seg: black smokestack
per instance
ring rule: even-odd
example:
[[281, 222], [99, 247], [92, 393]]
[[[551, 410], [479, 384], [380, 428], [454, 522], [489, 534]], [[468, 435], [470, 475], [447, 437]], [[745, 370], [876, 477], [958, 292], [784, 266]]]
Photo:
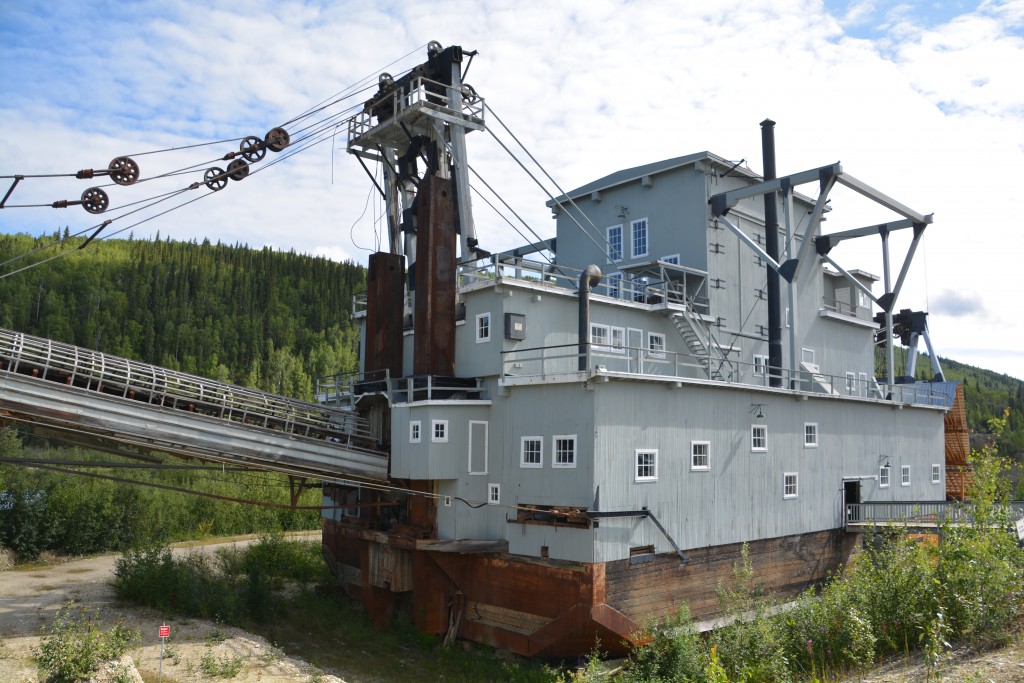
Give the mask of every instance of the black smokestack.
[[[782, 329], [779, 273], [766, 264], [767, 277], [769, 351], [768, 355], [769, 387], [782, 387]], [[777, 196], [775, 192], [764, 194], [765, 236], [765, 251], [777, 263], [779, 259], [779, 250]], [[766, 118], [761, 124], [764, 180], [774, 180], [776, 176], [776, 165], [774, 132], [775, 122]]]

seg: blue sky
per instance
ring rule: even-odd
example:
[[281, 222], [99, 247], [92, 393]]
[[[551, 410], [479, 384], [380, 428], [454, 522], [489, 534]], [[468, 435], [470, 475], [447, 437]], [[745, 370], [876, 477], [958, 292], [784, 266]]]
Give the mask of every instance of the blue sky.
[[[344, 150], [345, 131], [215, 194], [189, 190], [157, 206], [126, 217], [125, 204], [184, 189], [237, 143], [197, 147], [190, 145], [265, 133], [364, 78], [373, 84], [382, 69], [396, 74], [423, 60], [423, 47], [430, 39], [480, 51], [467, 78], [565, 189], [623, 168], [704, 150], [760, 168], [759, 120], [776, 119], [780, 174], [841, 161], [848, 172], [936, 219], [917, 255], [901, 305], [929, 311], [938, 353], [1024, 378], [1021, 258], [1024, 236], [1017, 209], [1024, 159], [1024, 0], [913, 3], [834, 0], [726, 0], [710, 3], [623, 0], [390, 2], [190, 2], [33, 2], [0, 0], [0, 130], [5, 131], [0, 175], [62, 173], [105, 167], [113, 157], [174, 147], [180, 151], [136, 156], [145, 179], [193, 165], [196, 172], [109, 190], [114, 231], [189, 199], [198, 201], [129, 229], [135, 234], [265, 245], [364, 261], [383, 225], [366, 174]], [[543, 237], [555, 229], [542, 192], [509, 161], [486, 133], [469, 136], [470, 162]], [[0, 232], [86, 230], [99, 220], [78, 208], [0, 210]], [[7, 202], [13, 205], [76, 199], [90, 182], [67, 178], [25, 180]], [[493, 250], [512, 246], [522, 239], [479, 200], [474, 205], [483, 247]], [[834, 193], [833, 230], [888, 219], [849, 195]], [[836, 254], [844, 264], [881, 273], [878, 245], [865, 243]], [[365, 92], [330, 109], [333, 114], [368, 97]]]

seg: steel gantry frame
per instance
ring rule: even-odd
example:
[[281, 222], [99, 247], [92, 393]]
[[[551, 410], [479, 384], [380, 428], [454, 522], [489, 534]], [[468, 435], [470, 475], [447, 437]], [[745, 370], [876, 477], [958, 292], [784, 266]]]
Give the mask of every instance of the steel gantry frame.
[[[796, 377], [798, 332], [797, 299], [798, 283], [816, 261], [810, 254], [812, 243], [821, 260], [830, 264], [855, 288], [870, 298], [885, 313], [887, 384], [891, 388], [895, 378], [893, 320], [893, 312], [917, 248], [926, 227], [933, 222], [933, 214], [923, 214], [914, 210], [845, 172], [840, 163], [831, 164], [714, 195], [709, 199], [712, 215], [787, 282], [790, 314], [789, 341], [792, 376]], [[772, 194], [782, 198], [785, 234], [785, 244], [778, 260], [772, 258], [753, 240], [727, 218], [727, 214], [740, 200]], [[900, 215], [902, 219], [824, 235], [820, 234], [822, 217], [831, 191], [837, 183]], [[878, 297], [828, 255], [834, 246], [845, 240], [876, 234], [881, 237], [884, 293]], [[813, 182], [818, 182], [819, 190], [798, 254], [794, 254], [795, 238], [793, 199], [795, 188]], [[913, 237], [895, 283], [892, 278], [888, 237], [891, 232], [913, 228]]]

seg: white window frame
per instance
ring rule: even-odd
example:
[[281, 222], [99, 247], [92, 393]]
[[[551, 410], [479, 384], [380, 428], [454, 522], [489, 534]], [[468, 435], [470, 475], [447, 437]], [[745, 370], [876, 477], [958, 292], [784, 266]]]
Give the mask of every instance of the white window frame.
[[661, 261], [675, 265], [680, 265], [680, 254], [679, 253], [671, 255], [665, 256], [660, 259]]
[[807, 362], [812, 364], [816, 364], [816, 356], [815, 349], [811, 348], [801, 347], [801, 362]]
[[891, 476], [891, 466], [880, 466], [879, 471], [879, 488], [887, 488], [890, 486]]
[[786, 328], [791, 327], [791, 316], [790, 307], [786, 307], [785, 312], [785, 324]]
[[[631, 221], [630, 226], [630, 242], [632, 258], [646, 257], [649, 253], [649, 223], [647, 218], [642, 218]], [[637, 235], [639, 226], [642, 226], [643, 240], [643, 251], [637, 250]]]
[[942, 468], [941, 464], [934, 463], [932, 464], [931, 479], [931, 484], [941, 484], [941, 474]]
[[645, 276], [635, 276], [630, 280], [631, 284], [631, 298], [632, 302], [645, 303], [647, 294], [646, 290], [649, 284], [649, 279]]
[[868, 380], [867, 373], [861, 372], [858, 375], [859, 384], [858, 387], [858, 395], [864, 396], [868, 396]]
[[[710, 471], [710, 441], [699, 441], [695, 440], [691, 442], [691, 471]], [[703, 447], [703, 453], [697, 453], [698, 447]], [[703, 464], [698, 464], [698, 458], [703, 458]]]
[[[623, 260], [624, 250], [624, 228], [623, 224], [619, 224], [607, 227], [606, 229], [607, 251], [606, 255], [609, 263], [618, 262]], [[612, 232], [618, 229], [618, 258], [615, 258], [614, 243], [612, 237]]]
[[487, 503], [490, 505], [500, 505], [500, 489], [501, 487], [499, 483], [488, 483], [488, 494]]
[[422, 425], [420, 420], [415, 420], [409, 422], [409, 443], [421, 443], [422, 439]]
[[476, 315], [476, 343], [483, 343], [491, 341], [491, 312], [486, 312]]
[[903, 465], [901, 468], [901, 486], [907, 487], [911, 485], [911, 465]]
[[[799, 472], [784, 472], [783, 477], [783, 499], [795, 499], [799, 497]], [[790, 477], [793, 480], [790, 482]]]
[[[665, 334], [656, 332], [647, 332], [647, 355], [649, 358], [662, 359], [666, 358], [666, 338]], [[655, 346], [655, 340], [660, 340], [660, 348]]]
[[[577, 435], [554, 435], [552, 438], [552, 454], [551, 459], [553, 468], [576, 468], [577, 458]], [[568, 440], [571, 444], [571, 461], [565, 462], [559, 462], [560, 453], [558, 447], [559, 440]]]
[[846, 389], [847, 395], [855, 395], [856, 393], [857, 377], [855, 372], [845, 372], [846, 384]]
[[622, 288], [622, 272], [614, 272], [608, 274], [605, 278], [605, 290], [607, 296], [618, 299], [621, 298]]
[[[750, 433], [751, 437], [751, 451], [754, 452], [764, 453], [768, 451], [768, 441], [767, 443], [768, 430], [766, 424], [752, 424]], [[763, 446], [758, 446], [757, 443], [759, 440], [763, 442]]]
[[768, 368], [769, 356], [764, 354], [753, 354], [753, 360], [754, 374], [765, 376], [768, 374]]
[[[590, 342], [592, 351], [608, 351], [610, 348], [610, 329], [609, 325], [597, 323], [590, 323]], [[596, 335], [595, 332], [600, 332], [604, 334]], [[603, 335], [603, 340], [596, 338]]]
[[652, 482], [656, 482], [658, 478], [658, 449], [635, 449], [634, 462], [634, 481], [637, 483]]
[[[521, 436], [520, 459], [520, 468], [543, 468], [543, 437], [539, 436]], [[527, 452], [526, 447], [528, 442], [536, 442], [538, 446], [537, 452], [538, 458], [538, 462], [534, 463], [525, 461]]]
[[[433, 419], [431, 422], [431, 442], [438, 443], [447, 443], [449, 440], [449, 421], [445, 420]], [[441, 427], [441, 436], [438, 435], [438, 427]]]
[[818, 448], [818, 424], [813, 422], [804, 422], [804, 448]]
[[622, 327], [609, 326], [609, 350], [614, 353], [623, 354], [626, 352], [626, 330]]

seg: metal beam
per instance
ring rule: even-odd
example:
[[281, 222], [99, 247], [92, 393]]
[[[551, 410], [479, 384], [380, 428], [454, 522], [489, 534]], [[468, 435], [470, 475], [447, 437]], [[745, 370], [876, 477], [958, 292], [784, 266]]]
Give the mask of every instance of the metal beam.
[[913, 210], [854, 177], [844, 173], [840, 173], [837, 178], [838, 182], [843, 185], [887, 208], [919, 223], [931, 223], [931, 218]]
[[934, 215], [929, 214], [924, 217], [926, 219], [923, 223], [909, 218], [893, 222], [889, 222], [841, 231], [820, 236], [818, 240], [818, 250], [820, 254], [824, 248], [825, 253], [842, 241], [848, 239], [879, 234], [883, 231], [895, 231], [913, 227], [919, 225], [932, 224]]
[[782, 266], [765, 252], [760, 246], [749, 237], [739, 228], [733, 224], [723, 215], [718, 217], [719, 221], [725, 224], [728, 229], [732, 232], [745, 244], [764, 260], [774, 270], [781, 273]]
[[782, 190], [785, 184], [796, 186], [821, 180], [824, 174], [838, 175], [842, 173], [841, 165], [837, 162], [833, 164], [758, 183], [745, 187], [711, 196], [710, 202], [714, 215], [722, 216], [740, 200]]
[[876, 298], [869, 288], [864, 285], [827, 255], [822, 255], [821, 258], [831, 265], [851, 283], [855, 288], [864, 293], [876, 304], [884, 310], [885, 306], [881, 302], [879, 298]]
[[797, 259], [797, 269], [794, 275], [794, 280], [798, 280], [802, 271], [808, 269], [808, 265], [801, 268], [801, 264], [809, 264], [815, 261], [809, 258], [811, 246], [817, 240], [817, 234], [820, 230], [821, 219], [827, 203], [828, 196], [836, 181], [836, 174], [832, 173], [822, 180], [819, 194], [811, 214], [810, 219]]

